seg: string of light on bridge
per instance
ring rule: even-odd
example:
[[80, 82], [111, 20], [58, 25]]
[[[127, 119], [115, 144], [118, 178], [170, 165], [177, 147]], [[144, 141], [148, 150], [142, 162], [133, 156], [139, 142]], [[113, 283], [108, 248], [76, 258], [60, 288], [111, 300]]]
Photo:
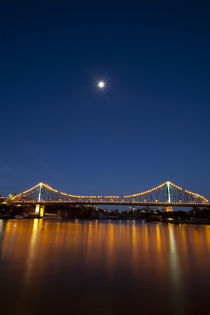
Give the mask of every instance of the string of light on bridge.
[[47, 184], [41, 182], [29, 189], [20, 194], [15, 195], [12, 199], [13, 200], [17, 199], [20, 195], [22, 196], [27, 194], [31, 192], [35, 189], [39, 187], [44, 187], [49, 190], [61, 195], [72, 198], [79, 199], [79, 200], [84, 199], [96, 200], [99, 199], [109, 199], [114, 200], [125, 199], [129, 199], [133, 198], [147, 195], [152, 193], [153, 192], [158, 190], [167, 185], [170, 185], [175, 188], [182, 192], [203, 200], [203, 202], [208, 203], [208, 200], [202, 196], [196, 193], [190, 192], [192, 191], [185, 190], [169, 181], [167, 181], [160, 185], [144, 192], [129, 195], [121, 196], [87, 196], [71, 195], [66, 193], [60, 192]]

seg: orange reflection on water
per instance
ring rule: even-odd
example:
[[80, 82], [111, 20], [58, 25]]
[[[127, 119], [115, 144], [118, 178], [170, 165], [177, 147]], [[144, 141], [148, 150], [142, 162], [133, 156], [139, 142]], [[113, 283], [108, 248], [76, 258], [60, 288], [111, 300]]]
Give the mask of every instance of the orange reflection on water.
[[[166, 314], [173, 308], [177, 314], [191, 310], [192, 301], [194, 297], [197, 304], [192, 307], [201, 307], [195, 297], [199, 294], [198, 290], [206, 290], [205, 284], [210, 280], [209, 272], [210, 226], [182, 225], [177, 225], [157, 223], [140, 223], [133, 221], [68, 221], [33, 219], [35, 220], [16, 220], [0, 221], [0, 258], [2, 273], [6, 276], [2, 280], [2, 286], [5, 290], [0, 293], [6, 297], [10, 293], [18, 310], [26, 309], [33, 305], [36, 311], [34, 296], [39, 297], [40, 303], [45, 310], [52, 306], [52, 313], [60, 307], [57, 297], [66, 297], [62, 305], [68, 308], [69, 301], [67, 294], [73, 297], [71, 301], [73, 307], [78, 308], [77, 313], [84, 313], [83, 305], [78, 306], [78, 296], [89, 304], [90, 309], [105, 304], [107, 300], [111, 301], [110, 307], [117, 308], [117, 305], [124, 305], [121, 311], [126, 310], [126, 299], [132, 303], [131, 310], [132, 314], [141, 295], [141, 310], [155, 311], [154, 305], [164, 298], [165, 302], [160, 304], [160, 310]], [[202, 303], [208, 302], [203, 294]], [[92, 303], [93, 295], [98, 302]], [[154, 304], [150, 304], [151, 294]]]

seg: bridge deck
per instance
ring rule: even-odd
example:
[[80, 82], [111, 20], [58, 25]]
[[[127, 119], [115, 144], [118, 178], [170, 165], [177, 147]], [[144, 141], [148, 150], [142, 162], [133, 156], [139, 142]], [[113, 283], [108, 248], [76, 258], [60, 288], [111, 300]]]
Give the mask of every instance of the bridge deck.
[[178, 207], [191, 207], [195, 206], [202, 207], [210, 207], [210, 202], [206, 203], [185, 202], [174, 202], [170, 203], [166, 202], [129, 202], [123, 201], [125, 202], [119, 201], [114, 202], [106, 201], [43, 201], [39, 202], [35, 201], [15, 201], [12, 203], [20, 205], [33, 205], [38, 204], [47, 206], [52, 205], [80, 205], [124, 205], [145, 206], [151, 206]]

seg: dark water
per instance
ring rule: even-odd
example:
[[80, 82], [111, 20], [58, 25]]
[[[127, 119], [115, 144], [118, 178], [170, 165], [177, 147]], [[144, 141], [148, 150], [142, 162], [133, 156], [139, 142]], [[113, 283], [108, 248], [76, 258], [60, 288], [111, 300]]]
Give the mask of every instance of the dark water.
[[0, 221], [0, 314], [126, 314], [210, 314], [210, 226], [178, 225], [155, 223], [139, 223], [132, 221], [119, 222], [83, 221], [57, 221], [37, 219], [33, 220], [16, 220]]

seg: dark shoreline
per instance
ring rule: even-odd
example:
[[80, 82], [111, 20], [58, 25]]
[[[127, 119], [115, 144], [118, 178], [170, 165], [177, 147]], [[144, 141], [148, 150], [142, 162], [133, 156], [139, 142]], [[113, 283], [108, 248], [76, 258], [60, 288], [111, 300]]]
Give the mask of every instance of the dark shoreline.
[[[124, 211], [104, 209], [96, 208], [98, 207], [88, 206], [79, 205], [77, 206], [72, 206], [59, 208], [55, 207], [45, 207], [45, 213], [44, 218], [47, 219], [59, 218], [65, 220], [75, 219], [96, 220], [144, 220], [147, 222], [158, 222], [180, 224], [199, 224], [210, 225], [210, 208], [203, 208], [201, 209], [194, 207], [189, 211], [171, 211], [167, 212], [162, 209], [162, 210], [148, 208], [133, 209], [128, 211]], [[30, 206], [19, 207], [9, 204], [0, 204], [0, 219], [27, 219], [40, 218], [36, 212], [35, 214], [35, 209]]]

